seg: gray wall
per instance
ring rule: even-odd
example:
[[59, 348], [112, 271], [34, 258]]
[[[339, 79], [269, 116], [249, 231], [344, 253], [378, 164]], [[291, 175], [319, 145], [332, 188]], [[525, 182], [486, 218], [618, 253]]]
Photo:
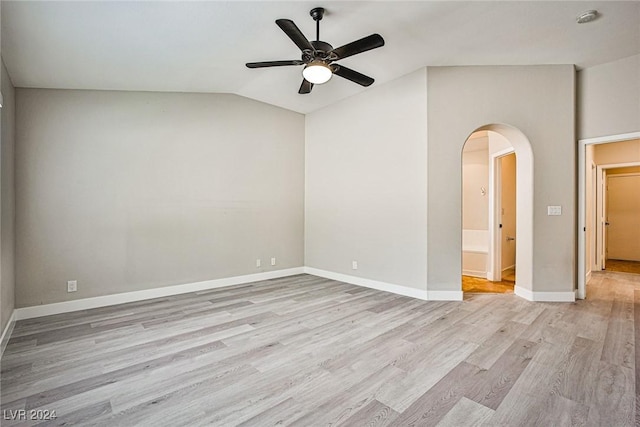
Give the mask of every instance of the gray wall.
[[640, 54], [631, 57], [585, 69], [578, 72], [578, 138], [582, 139], [621, 134], [640, 131]]
[[[17, 89], [16, 212], [16, 307], [21, 307], [295, 267], [303, 266], [304, 188], [304, 115], [231, 95], [25, 89]], [[78, 280], [78, 293], [66, 293], [66, 280]], [[267, 259], [277, 257], [277, 265], [273, 268]], [[256, 268], [256, 258], [262, 258], [262, 268]]]
[[[426, 70], [422, 69], [395, 81], [371, 88], [363, 93], [306, 116], [306, 177], [305, 266], [420, 289], [426, 289]], [[351, 270], [352, 260], [358, 261], [358, 270]]]
[[[430, 290], [460, 290], [461, 259], [461, 153], [463, 145], [470, 134], [481, 126], [497, 123], [507, 124], [517, 128], [527, 136], [532, 146], [534, 159], [533, 266], [532, 291], [572, 291], [574, 287], [576, 250], [575, 229], [575, 72], [573, 66], [558, 66], [496, 67], [428, 67], [428, 137], [429, 141], [428, 166], [428, 281]], [[562, 205], [564, 215], [557, 217], [546, 216], [546, 205]]]
[[4, 100], [3, 108], [0, 109], [1, 119], [0, 184], [0, 333], [4, 330], [15, 306], [14, 254], [15, 242], [15, 229], [14, 225], [15, 213], [14, 168], [15, 128], [15, 92], [3, 62], [0, 71], [1, 89]]

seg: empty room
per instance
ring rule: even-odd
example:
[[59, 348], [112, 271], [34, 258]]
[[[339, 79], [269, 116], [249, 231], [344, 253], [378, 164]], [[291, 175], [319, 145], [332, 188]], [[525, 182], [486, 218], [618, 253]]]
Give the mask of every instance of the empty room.
[[632, 426], [640, 424], [640, 184], [640, 2], [634, 1], [36, 1], [0, 1], [0, 386], [1, 426], [176, 426], [573, 426]]

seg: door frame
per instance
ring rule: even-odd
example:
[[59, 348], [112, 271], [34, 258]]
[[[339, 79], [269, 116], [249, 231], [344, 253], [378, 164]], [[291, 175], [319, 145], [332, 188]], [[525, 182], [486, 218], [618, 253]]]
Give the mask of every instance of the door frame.
[[[502, 243], [500, 224], [501, 220], [501, 168], [500, 159], [515, 152], [515, 147], [510, 147], [490, 154], [489, 171], [489, 186], [490, 190], [489, 195], [489, 237], [488, 264], [487, 279], [491, 281], [500, 281], [502, 277], [501, 255]], [[518, 160], [516, 154], [516, 169]]]
[[596, 209], [596, 257], [597, 255], [596, 264], [599, 270], [605, 270], [606, 266], [607, 240], [607, 230], [605, 225], [607, 221], [607, 192], [606, 188], [607, 184], [607, 177], [606, 170], [610, 168], [605, 165], [596, 165], [597, 170], [595, 187], [596, 189], [596, 199], [595, 203]]
[[606, 188], [608, 179], [606, 171], [609, 169], [627, 167], [640, 166], [640, 162], [627, 162], [620, 163], [596, 165], [597, 171], [597, 181], [595, 187], [597, 192], [595, 205], [596, 209], [596, 234], [597, 238], [596, 247], [596, 253], [597, 257], [596, 262], [597, 267], [601, 270], [605, 270], [606, 266], [607, 240], [607, 233], [605, 224], [608, 219], [607, 200], [606, 202], [607, 190]]
[[[605, 270], [608, 251], [608, 231], [606, 225], [609, 221], [608, 188], [610, 176], [606, 172], [606, 170], [614, 168], [635, 167], [640, 166], [640, 161], [638, 162], [632, 162], [612, 164], [607, 164], [598, 166], [598, 170], [601, 175], [601, 186], [596, 188], [601, 189], [601, 193], [597, 199], [597, 209], [602, 211], [602, 219], [597, 222], [598, 232], [601, 237], [601, 241], [599, 242], [602, 246], [600, 251], [597, 253], [599, 257], [597, 261], [601, 270]], [[640, 176], [640, 173], [631, 173], [627, 174], [613, 175], [616, 176]]]
[[577, 297], [583, 300], [586, 296], [586, 276], [587, 272], [586, 265], [586, 260], [588, 256], [586, 252], [586, 229], [587, 229], [586, 216], [586, 146], [591, 145], [627, 141], [627, 140], [640, 139], [640, 131], [630, 133], [613, 135], [593, 138], [582, 139], [578, 141], [578, 231], [578, 270]]

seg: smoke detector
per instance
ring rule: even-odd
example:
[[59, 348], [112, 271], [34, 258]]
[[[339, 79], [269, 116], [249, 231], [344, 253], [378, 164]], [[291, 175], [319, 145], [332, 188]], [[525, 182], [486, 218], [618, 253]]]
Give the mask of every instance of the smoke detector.
[[579, 24], [587, 23], [597, 19], [598, 15], [599, 15], [597, 10], [589, 10], [579, 14], [576, 18], [576, 22]]

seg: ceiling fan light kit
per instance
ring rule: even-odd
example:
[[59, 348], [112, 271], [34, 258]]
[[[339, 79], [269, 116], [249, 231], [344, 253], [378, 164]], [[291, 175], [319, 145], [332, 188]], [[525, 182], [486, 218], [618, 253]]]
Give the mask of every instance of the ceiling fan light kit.
[[324, 8], [317, 7], [311, 10], [310, 14], [316, 23], [316, 41], [310, 41], [305, 37], [293, 21], [286, 19], [277, 19], [275, 22], [298, 47], [301, 51], [301, 60], [284, 60], [247, 63], [247, 68], [259, 68], [298, 65], [304, 65], [303, 72], [303, 81], [298, 92], [300, 94], [307, 94], [311, 92], [314, 84], [323, 84], [330, 80], [334, 74], [363, 86], [370, 86], [375, 79], [333, 62], [383, 46], [385, 40], [378, 34], [374, 34], [355, 41], [334, 49], [329, 43], [320, 40], [320, 22], [324, 14]]
[[308, 81], [313, 84], [322, 84], [327, 82], [332, 78], [333, 73], [327, 64], [319, 60], [315, 60], [305, 66], [302, 73], [304, 78]]

